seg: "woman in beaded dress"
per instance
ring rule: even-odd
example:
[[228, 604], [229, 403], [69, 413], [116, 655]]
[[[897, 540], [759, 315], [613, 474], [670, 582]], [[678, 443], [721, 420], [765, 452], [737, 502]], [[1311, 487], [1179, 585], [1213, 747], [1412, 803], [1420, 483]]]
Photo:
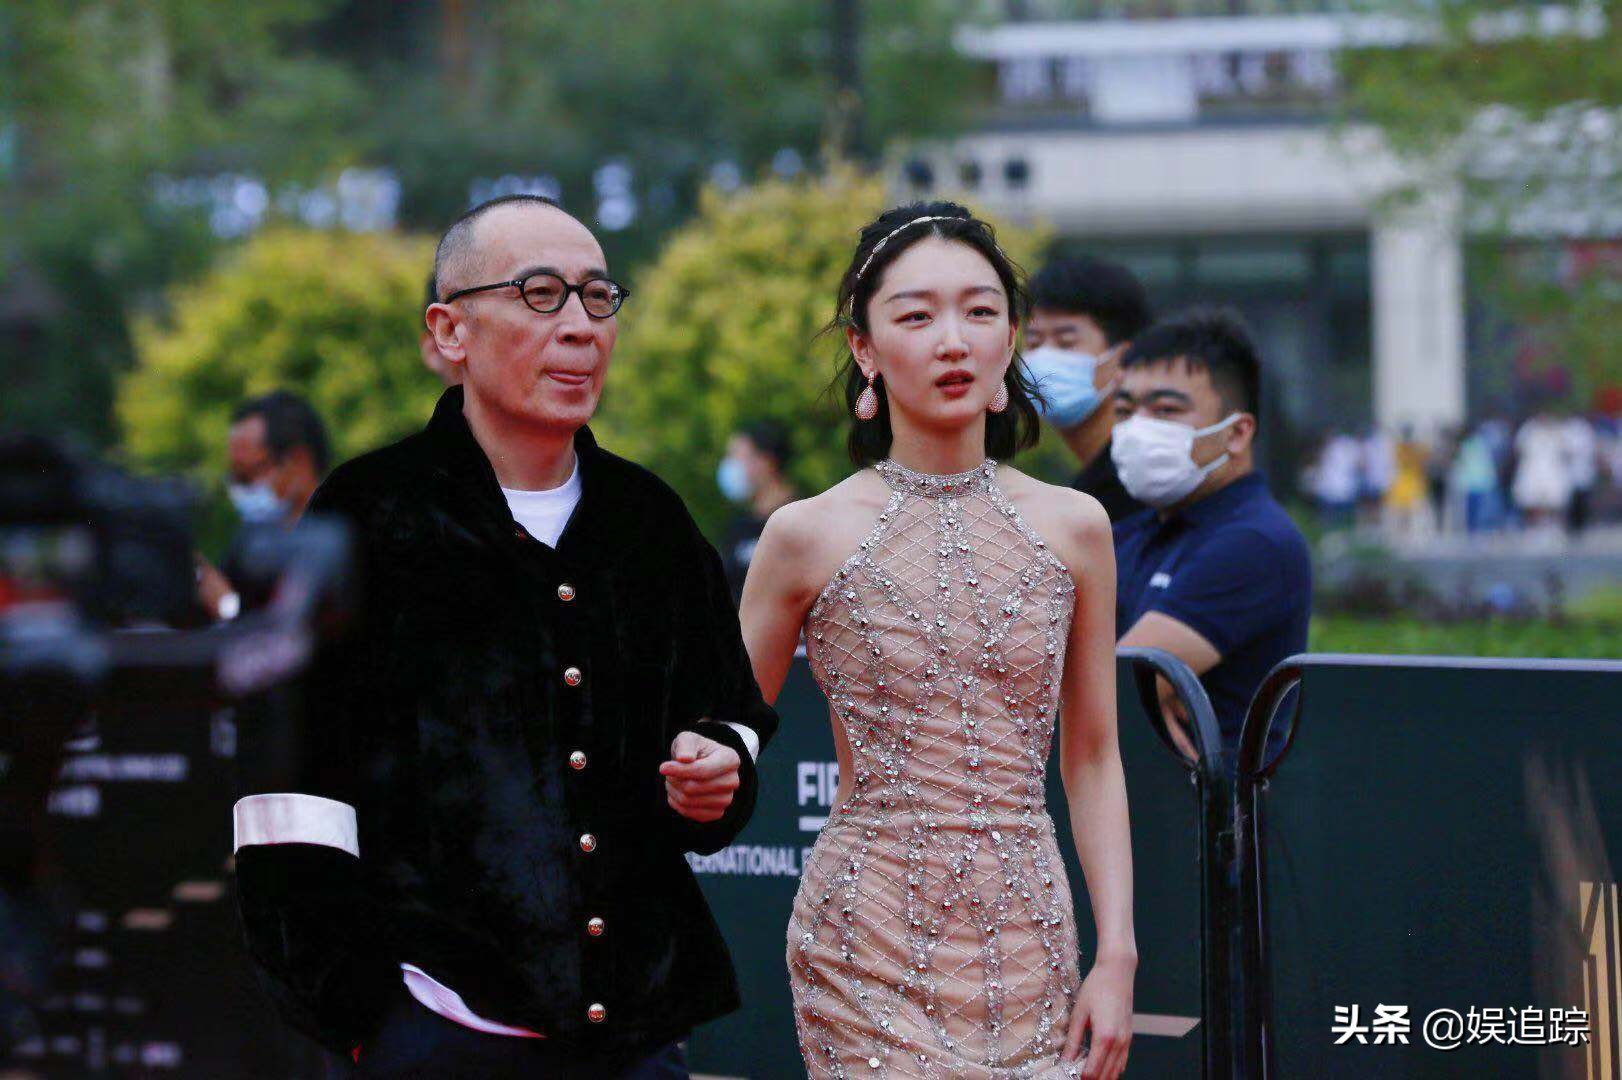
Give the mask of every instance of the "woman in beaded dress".
[[[1126, 1063], [1135, 962], [1126, 795], [1115, 732], [1113, 551], [1106, 513], [1089, 496], [1037, 482], [996, 461], [1035, 441], [1038, 420], [1015, 356], [1020, 279], [987, 226], [954, 203], [892, 209], [866, 228], [840, 288], [838, 323], [848, 336], [847, 400], [855, 417], [849, 446], [860, 471], [826, 492], [780, 509], [767, 523], [744, 588], [741, 618], [757, 679], [769, 701], [779, 692], [802, 632], [813, 672], [830, 705], [841, 778], [835, 807], [806, 862], [789, 924], [787, 957], [802, 1055], [811, 1076], [1000, 1080], [1033, 1077], [1115, 1077]], [[1071, 898], [1043, 791], [1056, 709], [1070, 817], [1097, 924], [1099, 951], [1082, 981]]]

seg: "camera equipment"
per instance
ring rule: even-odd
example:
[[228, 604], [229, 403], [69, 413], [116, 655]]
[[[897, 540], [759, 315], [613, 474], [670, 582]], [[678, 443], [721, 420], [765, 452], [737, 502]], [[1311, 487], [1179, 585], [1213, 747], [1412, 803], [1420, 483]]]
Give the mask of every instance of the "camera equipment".
[[[176, 853], [213, 852], [209, 822], [228, 828], [236, 735], [229, 709], [251, 699], [257, 720], [285, 722], [297, 695], [274, 693], [304, 671], [320, 634], [342, 616], [347, 537], [336, 524], [306, 520], [293, 531], [266, 528], [243, 534], [237, 546], [244, 583], [266, 602], [231, 622], [207, 626], [198, 606], [191, 520], [197, 499], [191, 485], [176, 480], [139, 478], [42, 437], [0, 435], [0, 1050], [30, 1042], [95, 1069], [126, 1054], [165, 1056], [167, 1043], [117, 1040], [116, 1008], [150, 1010], [151, 1001], [99, 972], [163, 974], [170, 956], [143, 942], [168, 939], [113, 934], [109, 912], [75, 907], [78, 891], [132, 896], [182, 861]], [[176, 918], [131, 900], [122, 917], [124, 930]], [[41, 1037], [41, 1008], [72, 1018], [48, 1040]], [[67, 959], [56, 944], [83, 931], [100, 936]], [[73, 861], [96, 858], [97, 879], [80, 890]], [[184, 838], [162, 824], [165, 813], [199, 822]], [[193, 932], [228, 947], [231, 938], [193, 928]], [[188, 794], [203, 806], [176, 806], [176, 794]]]

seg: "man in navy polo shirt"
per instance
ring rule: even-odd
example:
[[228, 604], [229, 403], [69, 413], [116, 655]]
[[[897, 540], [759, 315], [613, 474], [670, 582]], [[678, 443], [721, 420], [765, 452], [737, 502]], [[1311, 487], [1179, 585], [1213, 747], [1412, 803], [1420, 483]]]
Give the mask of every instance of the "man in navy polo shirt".
[[[1139, 336], [1122, 358], [1122, 382], [1116, 398], [1112, 453], [1124, 486], [1149, 508], [1116, 524], [1117, 630], [1121, 645], [1156, 647], [1178, 656], [1199, 676], [1211, 700], [1226, 748], [1235, 749], [1247, 707], [1266, 674], [1279, 661], [1306, 648], [1310, 606], [1310, 562], [1307, 543], [1254, 468], [1253, 450], [1258, 424], [1260, 374], [1256, 347], [1236, 312], [1201, 308], [1162, 322]], [[1186, 723], [1167, 685], [1161, 687], [1163, 708]]]

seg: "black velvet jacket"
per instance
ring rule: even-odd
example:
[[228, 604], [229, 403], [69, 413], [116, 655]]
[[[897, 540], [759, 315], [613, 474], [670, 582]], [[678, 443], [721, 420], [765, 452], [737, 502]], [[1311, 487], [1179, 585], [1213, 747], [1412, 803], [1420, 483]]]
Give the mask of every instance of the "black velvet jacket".
[[[511, 517], [491, 466], [462, 416], [462, 392], [447, 390], [425, 431], [339, 467], [315, 495], [310, 513], [343, 515], [353, 526], [364, 587], [358, 624], [339, 646], [322, 653], [308, 682], [300, 790], [355, 807], [360, 858], [328, 845], [257, 843], [237, 851], [238, 898], [249, 946], [289, 1021], [343, 1053], [365, 1040], [400, 991], [400, 962], [421, 966], [485, 1018], [541, 1032], [561, 1049], [592, 1053], [663, 1043], [739, 1005], [730, 957], [683, 854], [720, 850], [738, 834], [754, 809], [756, 774], [746, 745], [728, 721], [752, 727], [764, 746], [778, 723], [754, 682], [719, 559], [672, 490], [647, 470], [600, 449], [586, 428], [576, 436], [583, 494], [555, 550], [531, 538]], [[658, 768], [681, 730], [694, 730], [739, 752], [743, 783], [722, 821], [697, 825], [668, 808]]]

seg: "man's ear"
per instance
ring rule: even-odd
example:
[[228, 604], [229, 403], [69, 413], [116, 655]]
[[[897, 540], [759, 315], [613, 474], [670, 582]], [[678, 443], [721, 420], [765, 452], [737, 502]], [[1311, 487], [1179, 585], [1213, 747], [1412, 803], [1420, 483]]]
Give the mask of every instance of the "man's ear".
[[466, 361], [466, 350], [460, 339], [461, 321], [448, 305], [437, 303], [429, 306], [425, 313], [425, 323], [441, 355], [452, 364], [460, 364]]
[[1093, 387], [1102, 394], [1112, 396], [1120, 386], [1123, 377], [1119, 362], [1130, 345], [1130, 341], [1123, 341], [1107, 349], [1099, 358], [1093, 374]]
[[1227, 432], [1226, 449], [1229, 454], [1239, 454], [1252, 447], [1257, 429], [1257, 420], [1253, 414], [1242, 411]]

